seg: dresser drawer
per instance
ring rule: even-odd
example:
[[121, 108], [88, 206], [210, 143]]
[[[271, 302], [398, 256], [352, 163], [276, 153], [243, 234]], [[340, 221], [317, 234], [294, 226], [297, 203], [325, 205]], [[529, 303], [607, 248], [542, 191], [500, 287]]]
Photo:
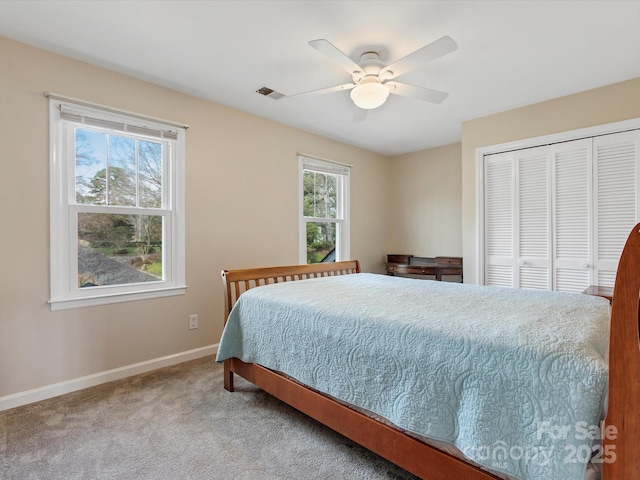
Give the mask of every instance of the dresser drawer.
[[410, 262], [410, 258], [414, 256], [412, 255], [398, 254], [390, 254], [388, 255], [387, 256], [387, 263], [407, 264]]
[[462, 257], [436, 257], [436, 262], [441, 265], [454, 265], [461, 266], [462, 264]]

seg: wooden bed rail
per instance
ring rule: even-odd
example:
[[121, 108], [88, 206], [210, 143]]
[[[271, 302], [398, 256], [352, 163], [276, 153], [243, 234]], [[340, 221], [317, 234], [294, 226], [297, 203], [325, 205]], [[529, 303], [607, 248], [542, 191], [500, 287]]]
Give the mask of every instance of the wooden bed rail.
[[235, 303], [241, 294], [250, 289], [261, 285], [321, 277], [360, 273], [360, 268], [358, 259], [349, 261], [321, 263], [317, 264], [275, 267], [234, 270], [225, 270], [221, 272], [225, 294], [225, 322]]
[[[640, 330], [639, 326], [640, 266], [640, 223], [631, 232], [620, 259], [616, 278], [611, 315], [611, 329], [609, 363], [609, 394], [607, 414], [602, 431], [603, 441], [603, 480], [615, 480], [640, 479]], [[611, 454], [615, 455], [615, 461], [607, 461], [612, 459]]]

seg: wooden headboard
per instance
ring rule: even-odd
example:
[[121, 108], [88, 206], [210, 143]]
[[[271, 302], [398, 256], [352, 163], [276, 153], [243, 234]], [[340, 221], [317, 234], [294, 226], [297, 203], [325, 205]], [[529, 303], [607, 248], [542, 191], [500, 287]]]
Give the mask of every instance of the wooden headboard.
[[360, 268], [358, 259], [348, 261], [322, 263], [316, 264], [233, 270], [225, 270], [221, 272], [225, 294], [225, 322], [235, 303], [241, 294], [249, 289], [262, 285], [313, 278], [360, 273]]

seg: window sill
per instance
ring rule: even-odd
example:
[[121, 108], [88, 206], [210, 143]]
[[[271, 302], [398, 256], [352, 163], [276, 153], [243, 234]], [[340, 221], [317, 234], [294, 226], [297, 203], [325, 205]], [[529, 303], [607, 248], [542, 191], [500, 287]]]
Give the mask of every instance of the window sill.
[[128, 293], [106, 294], [67, 299], [51, 299], [49, 302], [51, 311], [79, 308], [125, 302], [130, 301], [144, 300], [169, 296], [182, 295], [186, 293], [186, 286], [180, 286], [161, 289]]

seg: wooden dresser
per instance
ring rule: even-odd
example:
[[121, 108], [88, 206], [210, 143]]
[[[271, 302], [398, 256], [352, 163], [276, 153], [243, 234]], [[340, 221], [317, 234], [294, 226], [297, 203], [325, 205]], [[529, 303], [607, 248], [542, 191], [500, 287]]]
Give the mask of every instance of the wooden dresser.
[[388, 275], [425, 275], [434, 276], [436, 280], [441, 281], [443, 275], [451, 275], [460, 277], [460, 282], [462, 282], [463, 274], [462, 257], [417, 257], [412, 255], [396, 254], [391, 254], [387, 256], [386, 270]]

